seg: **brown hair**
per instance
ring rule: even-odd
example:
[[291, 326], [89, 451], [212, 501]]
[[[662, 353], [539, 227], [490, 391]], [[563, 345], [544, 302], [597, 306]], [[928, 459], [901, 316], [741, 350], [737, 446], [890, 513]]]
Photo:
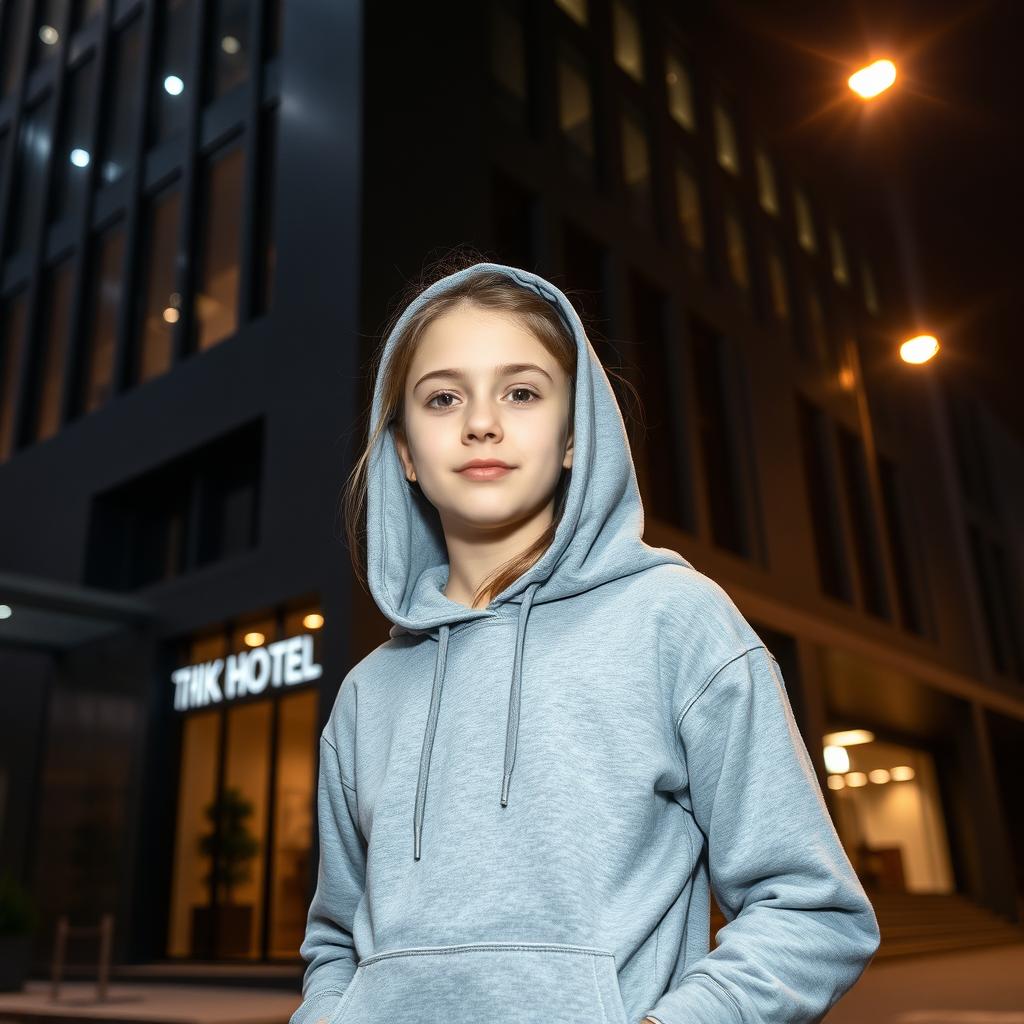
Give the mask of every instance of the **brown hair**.
[[[468, 301], [481, 308], [511, 314], [540, 341], [566, 373], [570, 381], [569, 430], [573, 430], [576, 375], [576, 342], [557, 307], [531, 289], [520, 286], [502, 271], [480, 271], [422, 305], [409, 320], [398, 337], [381, 384], [381, 417], [376, 431], [368, 440], [344, 484], [343, 503], [345, 526], [353, 568], [364, 589], [366, 585], [365, 532], [369, 460], [381, 435], [390, 427], [404, 438], [404, 390], [408, 370], [418, 343], [429, 324], [456, 305]], [[473, 608], [485, 597], [489, 600], [509, 586], [541, 558], [553, 540], [562, 515], [571, 471], [564, 469], [555, 492], [555, 511], [551, 525], [531, 546], [498, 567], [481, 584], [473, 598]], [[484, 260], [468, 247], [451, 252], [429, 267], [419, 280], [406, 289], [404, 299], [389, 320], [373, 359], [371, 379], [377, 381], [387, 340], [405, 309], [433, 282]], [[408, 483], [422, 495], [418, 481]]]

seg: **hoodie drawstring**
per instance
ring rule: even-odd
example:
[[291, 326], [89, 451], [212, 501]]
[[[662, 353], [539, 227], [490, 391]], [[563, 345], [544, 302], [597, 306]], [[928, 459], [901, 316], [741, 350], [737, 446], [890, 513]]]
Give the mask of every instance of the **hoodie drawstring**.
[[[446, 623], [440, 626], [431, 701], [421, 752], [414, 816], [414, 859], [420, 860], [423, 819], [430, 762], [440, 705], [441, 693], [445, 676], [450, 625]], [[522, 662], [526, 625], [539, 582], [535, 582], [528, 587], [519, 608], [517, 635], [508, 711], [503, 778], [500, 801], [502, 807], [507, 806], [509, 787], [515, 760], [520, 717]]]

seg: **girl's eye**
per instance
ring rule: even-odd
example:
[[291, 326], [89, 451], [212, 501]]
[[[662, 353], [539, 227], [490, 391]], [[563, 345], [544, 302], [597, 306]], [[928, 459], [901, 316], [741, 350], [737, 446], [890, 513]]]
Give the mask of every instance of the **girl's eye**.
[[[528, 399], [513, 400], [513, 404], [517, 404], [521, 405], [530, 404], [535, 400], [539, 400], [539, 396], [536, 392], [529, 388], [520, 386], [512, 389], [508, 394], [513, 395], [521, 393], [532, 396]], [[433, 404], [439, 399], [444, 398], [454, 398], [455, 396], [449, 392], [439, 392], [428, 400], [426, 404], [428, 408], [439, 409], [451, 408], [451, 404], [437, 405]]]

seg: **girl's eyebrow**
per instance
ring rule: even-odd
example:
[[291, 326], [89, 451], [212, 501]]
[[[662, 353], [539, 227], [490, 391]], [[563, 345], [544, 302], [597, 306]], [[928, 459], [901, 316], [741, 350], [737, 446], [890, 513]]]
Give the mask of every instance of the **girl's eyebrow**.
[[[551, 375], [540, 366], [530, 363], [499, 364], [495, 369], [495, 378], [512, 375], [529, 371], [535, 371], [541, 373], [553, 383]], [[427, 379], [438, 378], [449, 380], [459, 380], [465, 376], [464, 371], [452, 368], [447, 368], [428, 372], [417, 381], [413, 388], [414, 393]]]

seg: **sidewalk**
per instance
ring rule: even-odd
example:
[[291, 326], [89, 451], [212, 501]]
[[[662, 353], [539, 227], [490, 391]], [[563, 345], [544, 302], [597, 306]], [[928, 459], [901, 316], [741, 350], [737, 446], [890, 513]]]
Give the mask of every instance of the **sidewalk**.
[[206, 985], [192, 985], [113, 982], [108, 986], [106, 1003], [96, 1004], [96, 982], [63, 982], [58, 1003], [50, 1001], [50, 982], [29, 981], [22, 992], [0, 992], [0, 1024], [30, 1020], [45, 1020], [51, 1024], [82, 1021], [111, 1022], [118, 1024], [272, 1024], [286, 1024], [300, 1002], [299, 995], [265, 988], [217, 987]]
[[824, 1024], [989, 1024], [1024, 1024], [1024, 944], [1010, 944], [965, 951], [877, 960], [870, 965], [857, 983], [824, 1019]]

